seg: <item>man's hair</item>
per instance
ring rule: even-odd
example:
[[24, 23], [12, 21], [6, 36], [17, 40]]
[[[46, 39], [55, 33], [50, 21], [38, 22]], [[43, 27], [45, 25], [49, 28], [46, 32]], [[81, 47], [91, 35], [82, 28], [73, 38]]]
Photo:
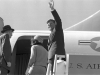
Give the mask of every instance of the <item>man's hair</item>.
[[50, 19], [46, 22], [49, 23], [51, 20], [54, 24], [56, 21], [52, 19]]

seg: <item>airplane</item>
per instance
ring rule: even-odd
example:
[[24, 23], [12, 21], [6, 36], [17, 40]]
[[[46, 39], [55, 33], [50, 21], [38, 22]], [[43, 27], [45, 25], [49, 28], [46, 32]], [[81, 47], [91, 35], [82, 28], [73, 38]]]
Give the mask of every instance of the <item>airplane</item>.
[[[94, 21], [92, 26], [94, 27], [98, 27], [100, 23], [98, 15], [100, 15], [99, 11], [96, 15], [94, 15], [90, 18], [86, 20], [84, 20], [84, 22], [79, 23], [76, 25], [76, 29], [75, 26], [73, 26], [68, 29], [64, 30], [64, 35], [65, 49], [66, 55], [66, 61], [61, 60], [63, 57], [64, 59], [63, 55], [56, 55], [56, 59], [57, 59], [58, 56], [60, 59], [60, 60], [55, 60], [55, 74], [53, 75], [99, 75], [100, 73], [100, 34], [99, 29], [97, 30], [99, 31], [93, 31], [93, 27], [92, 30], [90, 26], [89, 26], [88, 27], [90, 27], [90, 31], [85, 31], [89, 29], [84, 30], [85, 28], [83, 27], [85, 25], [87, 29], [87, 26], [88, 25], [91, 25], [91, 21]], [[43, 43], [45, 48], [47, 49], [47, 44], [48, 40], [47, 40], [50, 33], [50, 31], [42, 30], [38, 31], [40, 30], [15, 30], [11, 39], [10, 39], [12, 50], [12, 65], [11, 70], [12, 74], [13, 72], [17, 73], [18, 68], [20, 71], [22, 68], [24, 73], [26, 68], [29, 60], [30, 52], [30, 48], [32, 44], [31, 40], [35, 35], [39, 35], [43, 37], [44, 38], [44, 42]], [[81, 26], [79, 25], [84, 25], [82, 26], [83, 28], [82, 32], [81, 30]], [[3, 34], [2, 38], [4, 36]], [[76, 30], [74, 30], [75, 28]], [[94, 30], [96, 30], [95, 28]], [[22, 60], [23, 58], [23, 62]], [[94, 25], [96, 26], [93, 26]]]
[[66, 46], [65, 46], [67, 57], [67, 63], [68, 61], [67, 66], [70, 66], [66, 68], [67, 75], [98, 75], [100, 74], [99, 69], [100, 71], [100, 62], [99, 64], [100, 60], [99, 62], [100, 58], [100, 10], [97, 11], [97, 12], [90, 16], [78, 23], [69, 27], [69, 28], [64, 29], [64, 31], [68, 32], [64, 34], [65, 38], [66, 43], [65, 41]]
[[[78, 72], [82, 71], [84, 74], [84, 68], [94, 69], [92, 70], [94, 71], [90, 71], [90, 69], [88, 72], [94, 72], [99, 73], [100, 67], [99, 62], [100, 62], [99, 58], [100, 54], [100, 32], [83, 31], [64, 31], [65, 48], [66, 52], [66, 61], [61, 60], [63, 61], [58, 60], [58, 62], [56, 62], [56, 71], [55, 75], [61, 74], [63, 75], [67, 74], [65, 75], [77, 75]], [[12, 37], [10, 41], [11, 41], [12, 50], [14, 51], [12, 51], [13, 55], [12, 53], [13, 58], [11, 59], [13, 59], [12, 63], [17, 65], [15, 65], [15, 66], [11, 68], [13, 69], [11, 69], [13, 73], [14, 67], [17, 69], [20, 68], [20, 64], [25, 66], [25, 64], [20, 61], [21, 58], [24, 57], [23, 61], [26, 61], [27, 62], [26, 65], [27, 67], [27, 65], [29, 58], [30, 52], [30, 48], [32, 44], [31, 39], [32, 38], [36, 35], [40, 35], [40, 36], [45, 39], [44, 40], [43, 45], [44, 43], [45, 48], [47, 48], [47, 44], [48, 40], [47, 40], [50, 33], [49, 31], [31, 31], [27, 30], [29, 31], [23, 30], [15, 30]], [[65, 57], [62, 57], [63, 55], [60, 56], [63, 58]], [[24, 68], [23, 68], [24, 70], [26, 69]], [[79, 69], [82, 68], [81, 70]], [[89, 74], [85, 74], [87, 75]], [[96, 75], [98, 74], [94, 74]], [[76, 68], [73, 68], [74, 67]], [[77, 68], [78, 67], [80, 68]], [[96, 69], [98, 70], [95, 70]], [[87, 73], [87, 70], [86, 72]]]

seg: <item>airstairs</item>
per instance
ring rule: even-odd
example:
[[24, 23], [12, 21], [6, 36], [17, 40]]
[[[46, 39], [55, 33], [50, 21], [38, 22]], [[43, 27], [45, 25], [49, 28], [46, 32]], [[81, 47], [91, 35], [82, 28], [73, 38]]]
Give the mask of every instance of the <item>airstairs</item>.
[[[66, 61], [63, 60], [63, 58], [65, 58], [65, 56], [64, 55], [57, 55], [57, 54], [55, 54], [55, 59], [54, 58], [53, 75], [69, 75], [67, 74], [67, 67], [66, 66], [67, 66], [67, 64]], [[46, 75], [52, 75], [51, 72], [48, 74], [48, 73]], [[48, 69], [47, 69], [48, 70]], [[48, 72], [48, 71], [47, 71]]]

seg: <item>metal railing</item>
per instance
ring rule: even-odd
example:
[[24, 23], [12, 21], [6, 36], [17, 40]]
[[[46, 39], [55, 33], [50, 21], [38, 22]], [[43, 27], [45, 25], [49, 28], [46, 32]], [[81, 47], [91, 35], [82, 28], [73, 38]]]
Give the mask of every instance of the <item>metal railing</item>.
[[55, 54], [54, 63], [53, 70], [53, 74], [51, 74], [51, 70], [48, 63], [48, 66], [46, 75], [55, 75], [57, 71], [57, 67], [58, 69], [57, 64], [57, 60], [62, 60], [62, 58], [65, 58], [65, 55], [59, 55]]

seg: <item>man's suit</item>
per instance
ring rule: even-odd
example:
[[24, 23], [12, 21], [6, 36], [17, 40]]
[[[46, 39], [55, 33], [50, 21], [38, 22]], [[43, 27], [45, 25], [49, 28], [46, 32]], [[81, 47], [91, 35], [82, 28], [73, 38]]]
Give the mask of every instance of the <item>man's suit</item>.
[[[49, 40], [48, 45], [48, 50], [49, 50], [48, 54], [49, 64], [50, 62], [53, 66], [54, 60], [55, 53], [56, 54], [61, 55], [65, 55], [64, 42], [64, 36], [62, 27], [62, 23], [60, 18], [56, 10], [54, 10], [53, 9], [52, 14], [57, 24], [55, 28], [55, 30], [54, 28], [52, 32], [51, 30], [51, 33], [49, 37], [49, 38], [48, 42]], [[52, 68], [53, 68], [53, 67], [52, 66]]]
[[7, 66], [7, 62], [11, 62], [11, 48], [9, 36], [7, 33], [5, 36], [5, 41], [3, 45], [3, 51], [1, 51], [2, 53], [2, 55], [0, 55], [0, 60], [1, 60], [0, 64], [0, 68], [1, 74], [0, 75], [7, 75], [7, 74], [10, 70], [11, 69]]

